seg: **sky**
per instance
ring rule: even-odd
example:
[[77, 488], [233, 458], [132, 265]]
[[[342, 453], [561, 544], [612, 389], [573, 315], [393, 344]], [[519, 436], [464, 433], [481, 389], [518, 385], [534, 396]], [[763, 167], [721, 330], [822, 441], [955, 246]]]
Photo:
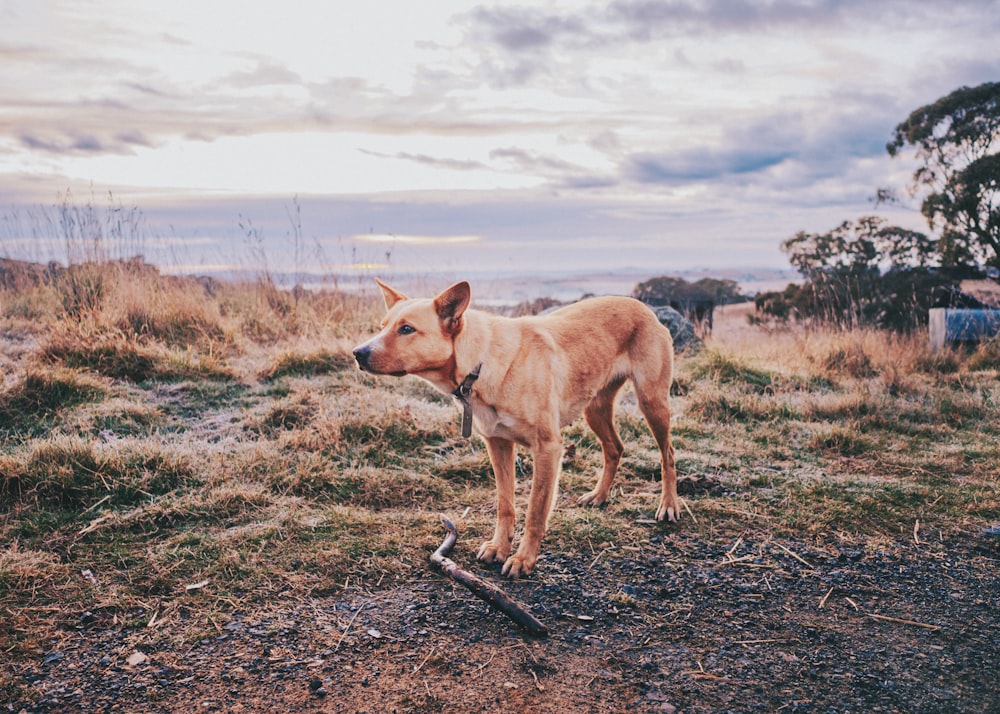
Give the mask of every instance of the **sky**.
[[645, 271], [660, 274], [683, 270], [788, 267], [778, 244], [798, 231], [826, 232], [845, 220], [877, 212], [906, 227], [926, 228], [912, 200], [895, 208], [873, 206], [878, 187], [905, 188], [914, 168], [912, 158], [887, 156], [892, 129], [915, 109], [961, 87], [1000, 79], [1000, 0], [621, 0], [609, 2], [478, 2], [390, 0], [259, 3], [210, 0], [139, 3], [129, 0], [0, 0], [0, 255], [35, 259], [65, 250], [58, 206], [93, 207], [105, 224], [125, 214], [135, 223], [128, 247], [176, 273], [265, 263], [270, 270], [315, 274], [353, 271], [494, 274], [510, 271]]

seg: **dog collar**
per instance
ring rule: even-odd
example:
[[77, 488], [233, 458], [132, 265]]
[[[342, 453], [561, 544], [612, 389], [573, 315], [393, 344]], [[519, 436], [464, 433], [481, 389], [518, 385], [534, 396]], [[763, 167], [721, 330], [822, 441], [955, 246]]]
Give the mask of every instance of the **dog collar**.
[[472, 392], [472, 387], [474, 383], [479, 377], [482, 364], [480, 363], [465, 378], [451, 394], [463, 405], [462, 428], [462, 436], [466, 438], [470, 438], [472, 431], [472, 406], [469, 398]]

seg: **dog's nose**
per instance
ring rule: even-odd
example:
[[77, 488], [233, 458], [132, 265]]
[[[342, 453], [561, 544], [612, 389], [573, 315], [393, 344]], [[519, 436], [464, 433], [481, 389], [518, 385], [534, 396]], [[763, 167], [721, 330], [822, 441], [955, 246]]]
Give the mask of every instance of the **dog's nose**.
[[361, 369], [367, 369], [371, 353], [371, 348], [367, 346], [362, 346], [355, 349], [353, 352], [358, 364]]

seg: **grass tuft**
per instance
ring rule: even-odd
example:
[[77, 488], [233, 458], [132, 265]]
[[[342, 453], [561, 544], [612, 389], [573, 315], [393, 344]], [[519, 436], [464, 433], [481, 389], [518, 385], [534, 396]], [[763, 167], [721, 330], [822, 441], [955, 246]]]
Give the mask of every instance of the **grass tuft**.
[[92, 443], [72, 436], [45, 441], [32, 448], [20, 467], [9, 469], [4, 476], [4, 487], [0, 492], [3, 502], [8, 505], [16, 502], [27, 503], [37, 508], [77, 509], [89, 507], [105, 498], [109, 506], [132, 505], [165, 493], [191, 481], [194, 472], [184, 459], [151, 447], [99, 447]]
[[21, 379], [0, 393], [0, 436], [13, 436], [19, 434], [23, 436], [37, 435], [48, 430], [61, 412], [81, 404], [101, 400], [109, 393], [106, 386], [90, 377], [75, 370], [64, 368], [30, 368]]
[[291, 352], [282, 353], [270, 366], [260, 373], [259, 378], [265, 382], [272, 382], [285, 377], [309, 377], [337, 372], [354, 368], [354, 359], [344, 353], [337, 353], [326, 350], [319, 350], [306, 354]]

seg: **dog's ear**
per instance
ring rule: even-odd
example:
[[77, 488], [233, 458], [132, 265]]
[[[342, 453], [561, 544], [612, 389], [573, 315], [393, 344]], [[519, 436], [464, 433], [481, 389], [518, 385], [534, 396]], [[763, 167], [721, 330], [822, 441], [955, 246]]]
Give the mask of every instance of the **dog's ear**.
[[460, 328], [462, 315], [469, 306], [471, 298], [471, 288], [468, 282], [462, 281], [451, 286], [434, 298], [433, 304], [436, 312], [441, 322], [443, 330], [449, 334], [455, 334]]
[[375, 281], [381, 290], [383, 294], [385, 305], [387, 310], [391, 309], [396, 303], [409, 299], [406, 295], [388, 286], [376, 277]]

